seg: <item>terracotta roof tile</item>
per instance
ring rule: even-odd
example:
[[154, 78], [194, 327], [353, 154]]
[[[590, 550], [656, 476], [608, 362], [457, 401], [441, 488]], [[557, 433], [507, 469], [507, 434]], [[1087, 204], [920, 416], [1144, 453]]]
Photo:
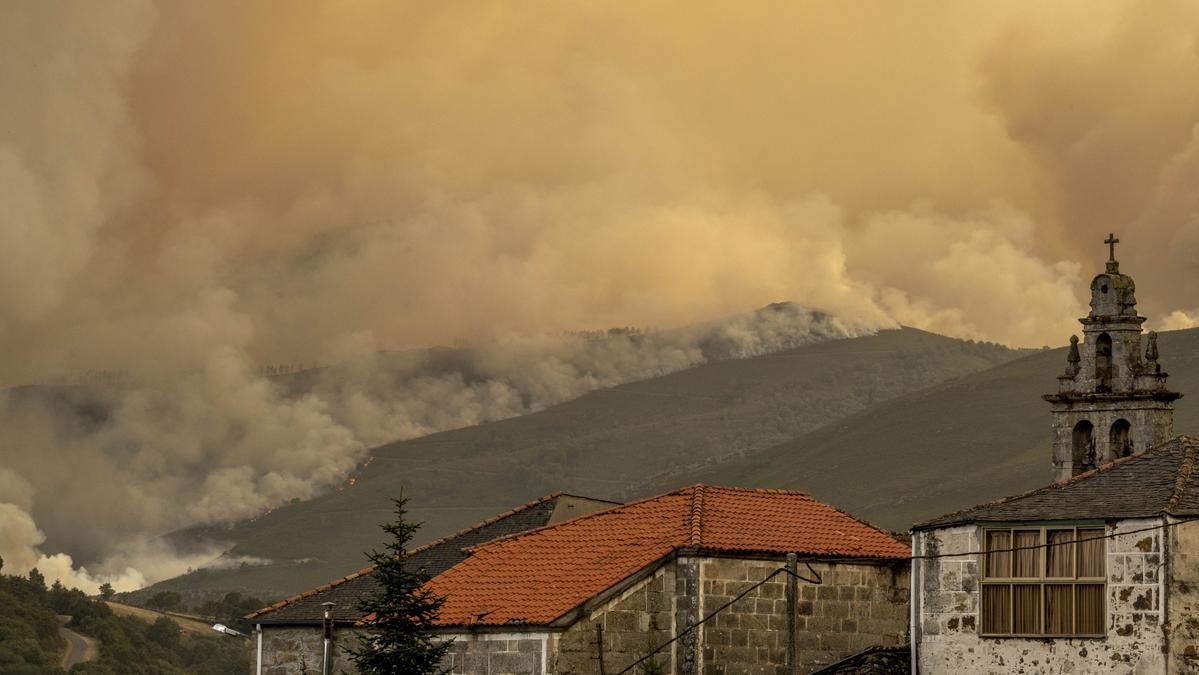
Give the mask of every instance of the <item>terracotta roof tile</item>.
[[797, 553], [808, 556], [907, 559], [910, 550], [886, 533], [802, 493], [695, 486], [483, 544], [472, 550], [472, 556], [430, 581], [430, 589], [446, 598], [439, 621], [443, 625], [547, 624], [677, 549], [693, 548], [715, 552]]
[[[430, 542], [412, 550], [408, 554], [412, 561], [432, 576], [439, 574], [465, 558], [464, 548], [502, 536], [545, 525], [554, 512], [556, 501], [564, 493], [556, 492], [494, 516], [472, 526]], [[321, 624], [324, 609], [320, 604], [326, 601], [335, 601], [334, 617], [336, 621], [354, 623], [364, 616], [358, 606], [363, 597], [377, 591], [372, 574], [375, 566], [368, 566], [325, 584], [292, 596], [246, 615], [245, 619], [258, 622]]]

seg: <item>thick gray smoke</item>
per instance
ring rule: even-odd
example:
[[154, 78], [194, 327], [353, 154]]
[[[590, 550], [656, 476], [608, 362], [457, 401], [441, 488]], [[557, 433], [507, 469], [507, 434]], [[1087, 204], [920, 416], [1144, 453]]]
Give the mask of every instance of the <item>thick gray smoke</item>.
[[[698, 341], [654, 335], [631, 352], [632, 337], [596, 342], [529, 337], [616, 325], [684, 327], [785, 299], [830, 310], [855, 331], [902, 323], [958, 336], [1035, 346], [1065, 342], [1108, 231], [1121, 233], [1124, 269], [1137, 276], [1143, 308], [1162, 328], [1192, 325], [1199, 313], [1187, 283], [1196, 268], [1199, 93], [1199, 8], [1188, 2], [1121, 2], [873, 4], [788, 3], [391, 2], [63, 2], [0, 3], [0, 385], [13, 386], [105, 370], [128, 378], [93, 402], [10, 393], [1, 404], [0, 547], [27, 566], [43, 552], [70, 551], [105, 578], [154, 577], [185, 564], [144, 541], [173, 526], [243, 516], [338, 485], [376, 442], [530, 410], [604, 385], [696, 363]], [[341, 364], [307, 388], [260, 373], [270, 363]], [[468, 367], [439, 370], [437, 345], [473, 345]]]
[[[36, 565], [46, 574], [93, 591], [105, 579], [126, 590], [210, 561], [214, 550], [179, 555], [151, 536], [182, 526], [251, 517], [291, 499], [312, 497], [343, 482], [372, 445], [529, 413], [600, 388], [672, 372], [715, 359], [744, 358], [816, 341], [861, 335], [872, 328], [791, 305], [775, 305], [753, 313], [683, 329], [650, 333], [627, 329], [590, 334], [517, 338], [471, 348], [379, 354], [328, 367], [269, 377], [257, 376], [234, 351], [218, 351], [204, 368], [167, 381], [32, 387], [12, 390], [0, 398], [0, 414], [9, 423], [0, 430], [0, 461], [8, 468], [0, 471], [0, 526], [0, 554], [19, 573]], [[46, 536], [30, 514], [49, 532], [56, 547], [70, 551], [87, 568], [72, 571], [72, 557], [41, 553]], [[55, 447], [52, 457], [38, 450]]]

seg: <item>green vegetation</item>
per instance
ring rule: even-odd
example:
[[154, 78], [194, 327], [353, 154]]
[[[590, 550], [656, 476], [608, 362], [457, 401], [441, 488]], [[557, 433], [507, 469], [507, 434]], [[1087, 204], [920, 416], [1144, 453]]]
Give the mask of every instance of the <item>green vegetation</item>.
[[228, 592], [220, 600], [208, 600], [191, 609], [191, 613], [201, 616], [214, 623], [218, 622], [230, 625], [235, 624], [240, 621], [242, 617], [269, 604], [258, 598], [251, 596], [245, 596], [237, 592]]
[[72, 617], [68, 627], [77, 632], [97, 639], [100, 643], [99, 656], [95, 661], [76, 665], [71, 671], [72, 675], [220, 675], [250, 671], [250, 655], [247, 641], [182, 633], [176, 623], [164, 617], [152, 624], [134, 618], [117, 616], [101, 601], [56, 583], [48, 590], [40, 574], [31, 573], [28, 578], [0, 575], [0, 672], [16, 675], [38, 675], [64, 672], [58, 666], [65, 644], [59, 633], [58, 614]]
[[18, 675], [39, 675], [43, 673], [61, 673], [58, 668], [59, 656], [65, 644], [59, 633], [59, 623], [56, 618], [56, 612], [47, 602], [47, 590], [43, 581], [0, 575], [0, 672]]
[[378, 583], [378, 591], [360, 602], [359, 608], [368, 617], [374, 617], [368, 624], [360, 647], [350, 650], [351, 657], [361, 675], [430, 675], [439, 672], [441, 662], [452, 642], [434, 642], [430, 631], [445, 599], [422, 587], [430, 578], [423, 568], [413, 568], [404, 557], [419, 526], [406, 520], [406, 499], [394, 499], [395, 521], [380, 526], [391, 537], [382, 551], [374, 550], [368, 556], [369, 562], [376, 567], [373, 576]]
[[715, 362], [672, 374], [599, 391], [537, 413], [383, 446], [372, 451], [373, 459], [351, 486], [310, 501], [288, 505], [260, 518], [210, 532], [213, 538], [238, 542], [232, 554], [272, 559], [274, 564], [202, 571], [171, 580], [142, 593], [142, 600], [161, 590], [187, 591], [189, 598], [201, 588], [218, 595], [231, 590], [278, 598], [323, 583], [362, 566], [355, 553], [370, 548], [377, 539], [377, 524], [389, 520], [390, 498], [403, 491], [411, 500], [413, 517], [427, 524], [420, 534], [425, 540], [460, 528], [556, 490], [603, 498], [624, 499], [643, 496], [664, 486], [677, 487], [707, 467], [751, 455], [888, 400], [1012, 360], [1024, 354], [996, 345], [951, 339], [913, 329], [901, 329], [861, 338], [833, 340], [759, 357]]
[[146, 602], [146, 607], [152, 609], [160, 611], [174, 611], [179, 609], [182, 603], [182, 597], [179, 593], [171, 591], [161, 591], [150, 597]]

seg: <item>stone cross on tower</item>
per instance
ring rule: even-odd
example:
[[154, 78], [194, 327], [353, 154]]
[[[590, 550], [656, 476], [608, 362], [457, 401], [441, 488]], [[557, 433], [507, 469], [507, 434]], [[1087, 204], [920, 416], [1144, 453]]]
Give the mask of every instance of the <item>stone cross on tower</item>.
[[1112, 232], [1104, 243], [1110, 246], [1105, 272], [1096, 276], [1091, 283], [1091, 312], [1079, 321], [1083, 327], [1083, 341], [1072, 335], [1066, 372], [1059, 378], [1058, 392], [1042, 397], [1052, 404], [1054, 436], [1052, 461], [1055, 480], [1063, 480], [1108, 461], [1143, 451], [1172, 437], [1173, 402], [1182, 395], [1166, 388], [1167, 374], [1159, 368], [1156, 335], [1150, 332], [1146, 345], [1142, 344], [1142, 324], [1147, 320], [1136, 313], [1135, 285], [1131, 277], [1120, 273], [1113, 249], [1119, 241]]
[[1108, 238], [1103, 242], [1109, 245], [1109, 259], [1106, 264], [1106, 272], [1109, 274], [1113, 274], [1118, 273], [1118, 262], [1116, 259], [1114, 254], [1115, 244], [1120, 241], [1113, 233], [1109, 233]]

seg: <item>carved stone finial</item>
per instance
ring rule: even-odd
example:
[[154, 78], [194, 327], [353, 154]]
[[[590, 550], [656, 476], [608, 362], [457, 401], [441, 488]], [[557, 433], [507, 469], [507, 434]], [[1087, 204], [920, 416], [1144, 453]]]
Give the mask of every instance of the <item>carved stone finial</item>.
[[1070, 346], [1067, 358], [1068, 363], [1065, 375], [1072, 378], [1076, 376], [1080, 369], [1079, 365], [1081, 360], [1078, 348], [1079, 338], [1075, 335], [1070, 335]]
[[1153, 373], [1161, 373], [1161, 367], [1158, 362], [1159, 354], [1157, 343], [1157, 333], [1151, 330], [1148, 334], [1148, 341], [1145, 355], [1147, 363], [1148, 370]]

